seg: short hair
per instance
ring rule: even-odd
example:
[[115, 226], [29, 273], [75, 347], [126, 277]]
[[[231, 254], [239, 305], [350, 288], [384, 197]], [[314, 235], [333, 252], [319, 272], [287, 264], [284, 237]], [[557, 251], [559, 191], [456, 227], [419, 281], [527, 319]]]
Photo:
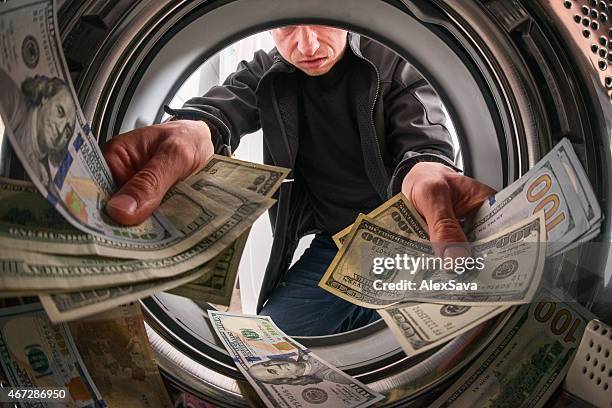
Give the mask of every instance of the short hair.
[[25, 78], [21, 85], [21, 90], [23, 95], [28, 103], [33, 106], [38, 106], [42, 104], [42, 99], [51, 97], [58, 93], [63, 87], [67, 87], [67, 84], [61, 79], [56, 77], [52, 78], [42, 75], [35, 75], [37, 76]]

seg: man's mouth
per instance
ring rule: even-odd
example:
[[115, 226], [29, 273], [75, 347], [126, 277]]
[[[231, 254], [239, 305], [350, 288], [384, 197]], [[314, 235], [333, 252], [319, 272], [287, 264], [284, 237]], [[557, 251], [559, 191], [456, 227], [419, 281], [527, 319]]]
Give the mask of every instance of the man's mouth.
[[328, 57], [320, 57], [318, 58], [314, 58], [300, 61], [300, 65], [304, 67], [311, 68], [317, 68], [321, 66], [326, 62], [327, 58]]

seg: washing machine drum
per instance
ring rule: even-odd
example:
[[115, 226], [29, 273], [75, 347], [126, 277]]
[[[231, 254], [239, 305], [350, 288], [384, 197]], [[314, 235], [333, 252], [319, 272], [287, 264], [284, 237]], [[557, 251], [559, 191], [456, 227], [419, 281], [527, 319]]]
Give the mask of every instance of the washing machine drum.
[[[112, 2], [66, 0], [61, 6], [59, 17], [66, 56], [86, 117], [90, 118], [101, 145], [116, 134], [160, 120], [164, 106], [191, 72], [220, 49], [247, 35], [284, 24], [311, 23], [334, 25], [366, 35], [392, 48], [418, 68], [439, 93], [449, 111], [459, 139], [466, 174], [499, 189], [519, 177], [564, 136], [572, 142], [590, 178], [605, 213], [609, 213], [612, 118], [612, 25], [612, 1], [558, 0], [339, 0], [273, 0], [171, 1], [160, 0]], [[501, 317], [456, 338], [436, 350], [408, 359], [382, 321], [344, 334], [297, 339], [325, 359], [387, 396], [388, 406], [426, 405], [492, 341], [508, 319]], [[143, 301], [149, 335], [165, 380], [175, 388], [186, 390], [218, 406], [245, 406], [244, 380], [223, 348], [216, 344], [205, 313], [211, 306], [163, 293]], [[602, 245], [595, 249], [576, 249], [559, 273], [580, 301], [610, 323], [610, 317], [601, 305], [607, 258], [607, 248]], [[606, 218], [599, 241], [610, 242], [610, 217]], [[591, 271], [587, 284], [583, 284], [585, 271]]]

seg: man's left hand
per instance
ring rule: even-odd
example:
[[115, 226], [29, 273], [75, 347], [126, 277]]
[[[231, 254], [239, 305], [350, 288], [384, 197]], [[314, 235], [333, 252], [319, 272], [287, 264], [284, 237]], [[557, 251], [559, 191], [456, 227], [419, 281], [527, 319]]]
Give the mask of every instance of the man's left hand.
[[490, 196], [496, 193], [494, 189], [469, 177], [461, 175], [443, 164], [430, 162], [422, 162], [416, 164], [405, 177], [402, 184], [402, 192], [407, 198], [425, 218], [429, 229], [430, 239], [438, 256], [454, 258], [470, 256], [466, 244], [467, 239], [458, 220], [479, 207]]

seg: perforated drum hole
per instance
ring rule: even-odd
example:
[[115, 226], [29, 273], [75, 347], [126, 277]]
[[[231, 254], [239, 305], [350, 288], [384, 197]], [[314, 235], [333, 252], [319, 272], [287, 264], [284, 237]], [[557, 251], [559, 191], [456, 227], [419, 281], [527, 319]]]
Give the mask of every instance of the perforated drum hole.
[[596, 367], [597, 367], [598, 364], [598, 360], [596, 359], [594, 359], [593, 366]]
[[597, 0], [590, 0], [590, 5], [594, 7], [597, 6], [597, 2], [598, 4]]
[[605, 2], [604, 1], [600, 1], [599, 6], [600, 9], [602, 10], [606, 10], [606, 6], [607, 6]]
[[586, 361], [590, 361], [591, 357], [589, 353], [587, 353], [586, 357]]
[[591, 17], [595, 19], [596, 18], [597, 18], [599, 13], [598, 12], [596, 9], [591, 9], [590, 14]]
[[602, 364], [600, 369], [602, 373], [605, 371], [605, 366], [606, 368], [605, 364]]
[[589, 19], [585, 17], [585, 18], [582, 19], [582, 22], [583, 26], [588, 27], [590, 23], [590, 19]]
[[608, 383], [604, 383], [603, 389], [606, 390], [608, 389]]
[[612, 370], [611, 368], [608, 372], [608, 377], [611, 378], [612, 378]]
[[587, 368], [585, 367], [583, 367], [582, 372], [584, 374], [586, 374], [587, 370]]
[[601, 383], [601, 379], [602, 378], [598, 377], [596, 383], [598, 385], [602, 384]]
[[597, 351], [598, 353], [601, 352], [602, 348], [601, 345], [598, 345], [597, 347]]
[[594, 344], [593, 340], [590, 340], [589, 343], [589, 347], [592, 348]]
[[595, 373], [591, 372], [589, 374], [589, 379], [593, 380], [592, 379], [594, 378], [594, 374]]
[[572, 5], [571, 1], [566, 0], [565, 2], [564, 0], [564, 6], [568, 9], [570, 9]]
[[603, 334], [605, 336], [608, 332], [607, 328], [606, 330], [605, 328], [602, 332], [602, 336]]
[[604, 60], [600, 60], [598, 65], [599, 65], [600, 70], [602, 70], [602, 71], [606, 69], [607, 68], [607, 64]]
[[603, 46], [606, 46], [607, 42], [607, 38], [605, 36], [601, 36], [599, 40], [599, 44]]
[[592, 21], [590, 27], [594, 30], [598, 30], [599, 26], [599, 23], [596, 21]]
[[582, 33], [585, 38], [589, 38], [591, 34], [589, 30], [587, 29], [586, 29], [582, 31]]
[[[610, 77], [606, 77], [606, 85], [610, 85], [610, 84], [612, 81], [612, 79]], [[606, 349], [604, 354], [606, 358], [608, 358], [610, 354], [609, 350], [607, 349]]]
[[607, 14], [606, 14], [602, 12], [603, 13], [600, 13], [599, 17], [600, 21], [604, 23], [607, 22], [608, 19]]
[[589, 13], [589, 7], [585, 6], [583, 6], [582, 5], [581, 10], [583, 14], [584, 15], [588, 15]]
[[599, 324], [595, 324], [593, 327], [593, 329], [594, 331], [598, 331], [600, 327]]
[[599, 54], [601, 58], [605, 58], [607, 55], [607, 51], [603, 48], [602, 47], [599, 51]]

